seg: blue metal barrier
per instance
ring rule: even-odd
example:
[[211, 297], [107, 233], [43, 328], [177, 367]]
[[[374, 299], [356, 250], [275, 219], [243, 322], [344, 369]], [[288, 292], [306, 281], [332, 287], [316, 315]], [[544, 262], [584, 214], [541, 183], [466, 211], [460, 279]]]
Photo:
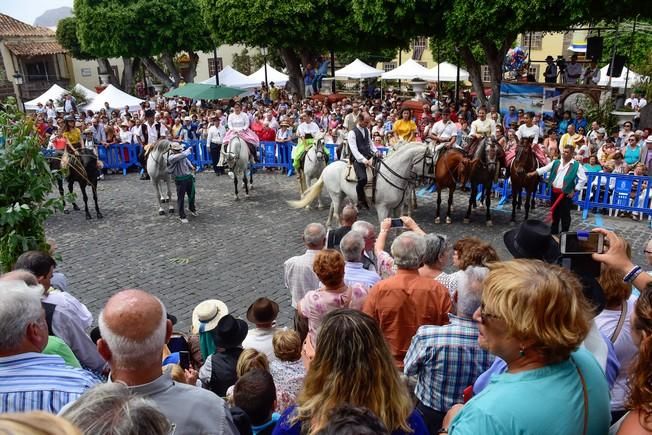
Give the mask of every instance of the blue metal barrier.
[[583, 200], [579, 204], [583, 211], [583, 217], [585, 220], [592, 209], [608, 209], [612, 212], [617, 211], [634, 212], [652, 216], [652, 177], [595, 172], [587, 174], [587, 185]]

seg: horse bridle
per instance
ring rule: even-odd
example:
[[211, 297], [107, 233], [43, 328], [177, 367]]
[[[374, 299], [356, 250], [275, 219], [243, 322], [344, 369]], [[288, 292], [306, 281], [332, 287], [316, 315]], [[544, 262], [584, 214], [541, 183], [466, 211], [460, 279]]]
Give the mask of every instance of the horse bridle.
[[[423, 166], [425, 169], [425, 162], [429, 149], [427, 146], [422, 156], [418, 159], [412, 162], [410, 169], [410, 174], [406, 177], [399, 174], [386, 164], [383, 159], [376, 159], [379, 163], [377, 169], [375, 165], [372, 169], [376, 175], [381, 177], [391, 186], [398, 190], [402, 193], [401, 203], [403, 202], [406, 192], [411, 185], [416, 185], [418, 173], [411, 169], [423, 161]], [[398, 186], [393, 182], [384, 174], [380, 170], [380, 166], [385, 167], [391, 175], [406, 183], [404, 187]]]

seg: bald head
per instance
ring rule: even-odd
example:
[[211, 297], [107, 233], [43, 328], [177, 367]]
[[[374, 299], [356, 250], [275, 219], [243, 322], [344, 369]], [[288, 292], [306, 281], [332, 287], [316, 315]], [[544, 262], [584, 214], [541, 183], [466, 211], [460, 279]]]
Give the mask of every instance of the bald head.
[[121, 291], [110, 298], [101, 313], [98, 321], [103, 342], [107, 345], [110, 352], [110, 362], [112, 367], [132, 368], [150, 361], [160, 361], [162, 348], [171, 334], [172, 324], [167, 320], [165, 308], [160, 300], [154, 296], [142, 290], [132, 289]]
[[340, 220], [342, 226], [351, 226], [357, 219], [358, 215], [358, 211], [356, 207], [352, 205], [348, 205], [343, 208], [341, 213]]

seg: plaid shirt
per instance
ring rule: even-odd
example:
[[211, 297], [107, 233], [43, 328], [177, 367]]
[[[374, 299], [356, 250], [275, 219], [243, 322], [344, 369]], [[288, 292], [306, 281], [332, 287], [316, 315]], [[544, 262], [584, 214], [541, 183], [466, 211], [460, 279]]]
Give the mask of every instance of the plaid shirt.
[[408, 376], [418, 375], [418, 380], [415, 391], [417, 398], [425, 405], [437, 411], [447, 412], [454, 404], [460, 402], [465, 388], [472, 384], [479, 375], [489, 368], [494, 358], [490, 353], [480, 348], [478, 344], [479, 329], [477, 325], [473, 320], [449, 314], [450, 324], [439, 326], [423, 326], [419, 328], [412, 341], [404, 361], [404, 373]]

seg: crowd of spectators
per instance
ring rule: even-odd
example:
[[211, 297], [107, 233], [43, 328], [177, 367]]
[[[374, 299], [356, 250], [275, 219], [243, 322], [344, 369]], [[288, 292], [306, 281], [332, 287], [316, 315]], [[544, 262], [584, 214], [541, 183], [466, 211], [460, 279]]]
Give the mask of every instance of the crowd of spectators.
[[177, 319], [153, 293], [137, 289], [120, 290], [109, 299], [96, 319], [70, 291], [64, 270], [59, 270], [50, 252], [27, 251], [17, 261], [14, 269], [0, 278], [0, 432], [22, 434], [249, 434], [352, 433], [360, 434], [590, 433], [639, 434], [652, 430], [652, 396], [649, 389], [652, 327], [652, 276], [641, 269], [652, 265], [652, 239], [644, 249], [649, 266], [634, 266], [628, 243], [612, 232], [598, 229], [606, 238], [606, 253], [592, 255], [602, 265], [598, 279], [558, 266], [559, 245], [544, 222], [530, 220], [504, 234], [505, 247], [514, 259], [499, 259], [495, 247], [473, 236], [452, 242], [442, 234], [425, 234], [411, 218], [402, 216], [403, 228], [393, 228], [388, 218], [379, 227], [357, 219], [357, 210], [349, 205], [337, 230], [327, 231], [321, 224], [311, 223], [302, 231], [306, 252], [286, 260], [283, 272], [294, 311], [294, 325], [278, 326], [279, 304], [261, 296], [246, 309], [246, 321], [233, 316], [217, 294], [185, 314], [193, 325], [189, 332], [174, 330]]

